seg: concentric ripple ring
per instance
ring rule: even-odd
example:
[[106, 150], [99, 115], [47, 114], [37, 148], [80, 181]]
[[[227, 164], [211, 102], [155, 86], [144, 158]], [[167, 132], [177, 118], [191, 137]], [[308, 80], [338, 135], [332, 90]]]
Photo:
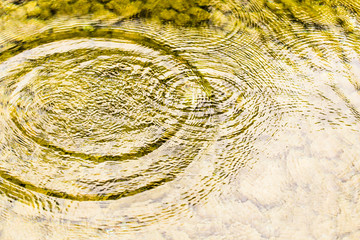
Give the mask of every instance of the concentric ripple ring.
[[[202, 130], [206, 124], [211, 89], [196, 68], [167, 48], [139, 35], [120, 32], [114, 38], [114, 32], [102, 30], [84, 36], [73, 37], [68, 33], [52, 36], [18, 46], [10, 57], [1, 64], [1, 95], [2, 119], [1, 130], [6, 136], [1, 146], [5, 156], [1, 161], [0, 171], [2, 177], [22, 187], [51, 196], [76, 200], [110, 200], [132, 195], [148, 190], [172, 180], [189, 165], [208, 137]], [[10, 146], [19, 146], [14, 152]]]

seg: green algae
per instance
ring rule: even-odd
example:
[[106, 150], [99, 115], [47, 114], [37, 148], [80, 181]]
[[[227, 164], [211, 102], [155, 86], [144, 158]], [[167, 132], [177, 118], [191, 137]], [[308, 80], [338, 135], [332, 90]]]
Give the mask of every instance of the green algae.
[[38, 18], [43, 20], [47, 20], [51, 18], [63, 16], [81, 16], [85, 15], [119, 17], [127, 19], [135, 17], [142, 18], [150, 18], [157, 19], [164, 22], [171, 22], [177, 24], [187, 24], [198, 25], [209, 19], [209, 12], [212, 5], [210, 0], [194, 1], [185, 1], [181, 0], [171, 1], [159, 0], [161, 1], [149, 0], [120, 0], [112, 0], [108, 1], [104, 0], [57, 0], [53, 1], [45, 0], [40, 0], [36, 1], [27, 1], [19, 7], [13, 3], [8, 3], [6, 9], [1, 12], [8, 12], [15, 11], [17, 16], [28, 18]]

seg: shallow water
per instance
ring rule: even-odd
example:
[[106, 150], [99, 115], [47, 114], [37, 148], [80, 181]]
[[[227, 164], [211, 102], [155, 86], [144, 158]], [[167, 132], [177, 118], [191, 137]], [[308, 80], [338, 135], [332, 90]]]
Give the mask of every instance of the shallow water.
[[[56, 1], [56, 5], [44, 5], [44, 1], [4, 1], [0, 17], [0, 239], [296, 239], [360, 239], [360, 233], [360, 140], [360, 102], [359, 89], [360, 83], [359, 4], [355, 1], [249, 1], [227, 0], [223, 1], [175, 1], [166, 7], [164, 2], [141, 1], [87, 1], [91, 6], [82, 11], [73, 11], [78, 1]], [[114, 2], [124, 4], [116, 9]]]

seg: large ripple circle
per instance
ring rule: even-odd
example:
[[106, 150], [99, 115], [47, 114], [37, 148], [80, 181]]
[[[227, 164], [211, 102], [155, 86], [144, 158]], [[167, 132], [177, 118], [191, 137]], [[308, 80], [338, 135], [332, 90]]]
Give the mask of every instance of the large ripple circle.
[[[62, 39], [32, 47], [16, 54], [0, 65], [1, 73], [1, 105], [2, 109], [1, 132], [6, 133], [2, 146], [5, 158], [1, 162], [1, 176], [19, 186], [51, 196], [76, 200], [110, 200], [132, 195], [154, 188], [172, 180], [188, 166], [203, 144], [206, 136], [201, 129], [205, 129], [207, 96], [209, 90], [197, 70], [170, 50], [148, 41], [124, 36], [123, 38], [103, 38], [95, 37]], [[17, 146], [16, 151], [10, 146]]]

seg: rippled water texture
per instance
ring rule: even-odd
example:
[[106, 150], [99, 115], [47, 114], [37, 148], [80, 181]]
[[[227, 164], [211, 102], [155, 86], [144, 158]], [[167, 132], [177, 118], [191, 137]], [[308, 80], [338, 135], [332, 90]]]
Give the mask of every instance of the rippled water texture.
[[360, 5], [355, 1], [238, 0], [210, 1], [72, 1], [3, 1], [0, 12], [0, 239], [242, 239], [246, 240], [269, 239], [360, 239], [360, 95]]

